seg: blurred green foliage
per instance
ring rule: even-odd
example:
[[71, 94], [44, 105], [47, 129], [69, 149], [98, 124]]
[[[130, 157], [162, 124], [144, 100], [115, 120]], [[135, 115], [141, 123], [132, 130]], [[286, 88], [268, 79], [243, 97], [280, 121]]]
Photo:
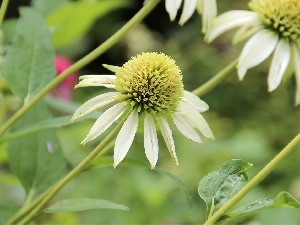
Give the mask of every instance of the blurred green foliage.
[[[199, 224], [205, 220], [206, 205], [199, 197], [197, 191], [199, 180], [210, 172], [216, 170], [226, 161], [233, 158], [239, 158], [254, 164], [248, 174], [250, 179], [300, 131], [300, 115], [299, 106], [294, 108], [295, 81], [290, 78], [283, 81], [277, 90], [271, 93], [267, 91], [267, 76], [269, 60], [261, 65], [249, 70], [244, 80], [238, 81], [236, 73], [202, 98], [211, 107], [204, 115], [215, 135], [215, 141], [206, 140], [203, 145], [196, 144], [186, 139], [173, 128], [175, 143], [180, 166], [176, 167], [172, 161], [160, 135], [159, 139], [160, 148], [158, 166], [177, 176], [187, 185], [192, 197], [193, 206], [190, 208], [183, 193], [169, 177], [149, 168], [119, 166], [115, 169], [111, 166], [95, 168], [84, 172], [66, 185], [53, 201], [54, 202], [69, 198], [96, 198], [109, 200], [129, 207], [131, 212], [112, 210], [93, 210], [84, 212], [45, 214], [37, 219], [37, 223], [45, 224]], [[146, 20], [129, 33], [122, 41], [81, 71], [80, 74], [110, 74], [100, 65], [104, 63], [121, 66], [128, 58], [144, 51], [153, 51], [164, 52], [174, 59], [183, 72], [185, 89], [190, 91], [201, 85], [238, 56], [242, 45], [232, 46], [230, 42], [232, 32], [227, 33], [209, 45], [204, 42], [201, 32], [201, 18], [197, 13], [182, 27], [175, 22], [170, 22], [163, 1]], [[121, 7], [92, 20], [82, 36], [67, 43], [62, 41], [57, 46], [56, 52], [64, 55], [75, 61], [79, 59], [104, 41], [116, 31], [142, 7], [142, 1], [130, 0], [130, 7]], [[243, 205], [260, 198], [273, 198], [284, 189], [300, 200], [299, 152], [295, 151], [254, 190], [245, 197], [239, 205]], [[81, 161], [106, 134], [82, 147], [80, 143], [88, 132], [95, 119], [89, 119], [79, 123], [56, 130], [69, 169]], [[7, 218], [24, 202], [24, 191], [9, 167], [4, 149], [6, 145], [1, 143], [0, 148], [0, 218]], [[300, 215], [297, 210], [280, 208], [261, 212], [236, 223], [241, 224], [300, 224]], [[146, 162], [143, 145], [143, 134], [138, 132], [127, 158]], [[0, 124], [15, 111], [18, 105], [10, 94], [5, 94], [5, 101], [0, 100]], [[92, 88], [76, 89], [73, 94], [74, 102], [81, 103], [105, 91], [105, 88]], [[228, 0], [218, 1], [219, 13], [235, 9], [247, 9], [247, 0]], [[56, 10], [63, 5], [60, 1], [55, 1], [59, 6], [44, 7], [47, 1], [36, 0], [31, 3], [45, 15], [51, 14], [50, 9]], [[12, 27], [6, 24], [3, 28], [13, 33]], [[65, 40], [63, 36], [56, 36], [55, 40]], [[61, 115], [60, 111], [52, 109], [54, 114]], [[85, 20], [87, 15], [81, 15], [80, 20]], [[5, 38], [5, 44], [9, 45], [10, 41]], [[112, 151], [107, 155], [112, 156]]]

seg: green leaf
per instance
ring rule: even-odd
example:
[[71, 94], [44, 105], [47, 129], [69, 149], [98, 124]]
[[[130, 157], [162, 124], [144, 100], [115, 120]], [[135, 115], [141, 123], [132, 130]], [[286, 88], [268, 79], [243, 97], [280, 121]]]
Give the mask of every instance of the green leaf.
[[223, 222], [238, 218], [243, 216], [247, 216], [260, 211], [272, 208], [279, 207], [287, 207], [295, 209], [300, 210], [300, 202], [287, 192], [280, 192], [274, 200], [266, 198], [264, 199], [260, 199], [241, 207], [233, 211], [226, 214], [222, 217], [220, 218], [219, 222]]
[[96, 209], [113, 209], [129, 211], [131, 210], [127, 207], [123, 205], [117, 204], [109, 201], [98, 199], [81, 198], [79, 199], [69, 199], [58, 202], [54, 204], [45, 210], [43, 211], [46, 213], [65, 212], [76, 211], [80, 211]]
[[225, 204], [239, 191], [242, 181], [247, 177], [245, 172], [251, 168], [253, 164], [251, 164], [239, 159], [233, 159], [226, 162], [222, 167], [220, 171], [216, 171], [209, 174], [202, 179], [199, 184], [198, 188], [198, 192], [201, 198], [206, 202], [207, 208], [207, 218], [211, 215]]
[[165, 170], [157, 167], [156, 166], [155, 170], [167, 176], [173, 180], [177, 185], [183, 193], [186, 198], [187, 201], [190, 207], [192, 207], [193, 203], [192, 198], [192, 196], [185, 183], [176, 176]]
[[55, 77], [54, 58], [54, 53], [49, 32], [47, 26], [44, 24], [42, 16], [30, 8], [21, 8], [20, 12], [21, 16], [17, 25], [17, 34], [13, 42], [4, 59], [3, 70], [3, 75], [14, 94], [27, 101], [35, 95], [47, 84]]
[[[173, 174], [161, 168], [157, 167], [156, 166], [154, 170], [159, 172], [162, 174], [167, 176], [172, 179], [175, 183], [177, 185], [184, 195], [190, 207], [192, 207], [192, 196], [185, 183], [179, 178]], [[98, 167], [112, 166], [114, 160], [110, 157], [101, 156], [92, 161], [90, 165], [87, 169], [100, 168]], [[119, 166], [126, 167], [138, 167], [149, 168], [149, 164], [139, 161], [131, 159], [125, 158]], [[114, 143], [113, 143], [108, 147], [113, 147]]]
[[[7, 143], [7, 152], [10, 166], [15, 175], [19, 178], [22, 184], [27, 191], [40, 192], [51, 185], [61, 177], [64, 172], [66, 163], [64, 158], [57, 138], [53, 129], [48, 129], [17, 138]], [[44, 103], [43, 102], [39, 102], [31, 108], [12, 128], [13, 131], [37, 122], [44, 120], [51, 117]]]
[[52, 12], [56, 10], [61, 7], [68, 2], [70, 1], [68, 0], [50, 0], [52, 1], [46, 0], [32, 0], [31, 5], [32, 3], [33, 8], [35, 8], [39, 13], [45, 17], [46, 16]]
[[56, 10], [52, 13], [48, 15], [47, 20], [47, 24], [52, 28], [53, 32], [52, 38], [54, 45], [58, 48], [63, 46], [68, 45], [84, 36], [84, 35], [92, 25], [96, 19], [102, 17], [114, 9], [128, 5], [129, 1], [119, 0], [102, 0], [100, 1], [82, 1], [70, 2], [64, 5]]

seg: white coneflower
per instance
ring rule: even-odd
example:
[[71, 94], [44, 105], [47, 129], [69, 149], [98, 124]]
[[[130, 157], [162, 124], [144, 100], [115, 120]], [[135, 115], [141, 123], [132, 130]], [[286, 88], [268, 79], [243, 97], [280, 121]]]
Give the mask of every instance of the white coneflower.
[[[206, 32], [207, 29], [211, 24], [214, 18], [216, 17], [217, 13], [217, 9], [216, 0], [185, 0], [184, 3], [183, 9], [179, 22], [180, 25], [183, 25], [193, 14], [196, 9], [201, 15], [202, 13], [202, 32]], [[165, 2], [165, 6], [168, 13], [169, 13], [170, 19], [172, 21], [174, 20], [176, 16], [182, 2], [182, 0], [166, 0]]]
[[268, 80], [269, 91], [275, 90], [279, 85], [290, 61], [293, 65], [295, 71], [296, 81], [296, 105], [300, 103], [300, 0], [251, 0], [248, 6], [254, 11], [248, 11], [240, 10], [227, 12], [217, 17], [214, 21], [211, 28], [207, 34], [206, 38], [208, 42], [212, 41], [222, 33], [236, 27], [241, 27], [236, 33], [234, 38], [234, 42], [238, 42], [252, 36], [247, 42], [244, 47], [239, 58], [238, 66], [238, 75], [240, 80], [243, 79], [248, 69], [253, 67], [259, 64], [267, 58], [274, 52], [274, 54], [269, 71]]
[[125, 157], [133, 141], [138, 125], [139, 118], [144, 118], [144, 145], [146, 156], [151, 164], [151, 168], [155, 167], [158, 157], [158, 143], [155, 120], [159, 126], [168, 149], [177, 166], [178, 160], [176, 155], [174, 142], [169, 124], [166, 119], [171, 118], [176, 126], [183, 135], [192, 140], [198, 143], [202, 142], [197, 131], [199, 131], [205, 136], [213, 139], [213, 135], [207, 123], [200, 113], [208, 110], [208, 105], [193, 94], [183, 89], [182, 78], [181, 72], [179, 68], [171, 58], [162, 53], [143, 53], [132, 58], [121, 67], [105, 65], [104, 66], [116, 74], [114, 75], [89, 75], [80, 77], [80, 83], [75, 87], [98, 86], [103, 86], [117, 90], [115, 91], [102, 94], [91, 99], [78, 108], [74, 114], [72, 119], [76, 119], [94, 110], [110, 104], [115, 104], [105, 111], [95, 122], [86, 138], [82, 142], [83, 144], [95, 138], [105, 131], [115, 121], [126, 111], [131, 111], [117, 136], [114, 149], [114, 167], [118, 165]]

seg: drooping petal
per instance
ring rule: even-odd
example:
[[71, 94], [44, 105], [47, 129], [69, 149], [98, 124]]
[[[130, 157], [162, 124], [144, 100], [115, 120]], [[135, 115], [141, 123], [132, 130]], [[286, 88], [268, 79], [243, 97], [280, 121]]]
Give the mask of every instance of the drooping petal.
[[98, 136], [102, 133], [115, 121], [121, 116], [127, 107], [127, 105], [123, 103], [118, 103], [105, 111], [96, 121], [94, 124], [86, 137], [81, 143], [84, 144], [89, 141], [92, 140]]
[[178, 10], [179, 9], [182, 2], [182, 0], [166, 0], [165, 3], [166, 10], [168, 13], [171, 21], [174, 21], [176, 17]]
[[102, 64], [102, 66], [111, 71], [115, 73], [122, 67], [105, 64]]
[[174, 140], [173, 138], [171, 129], [167, 121], [163, 117], [159, 116], [156, 118], [160, 127], [161, 131], [163, 137], [167, 147], [174, 162], [178, 167], [179, 164], [178, 159], [175, 151], [175, 147]]
[[217, 5], [216, 0], [202, 0], [203, 7], [202, 8], [202, 32], [205, 33], [211, 26], [214, 19], [216, 18], [217, 14]]
[[243, 48], [243, 49], [239, 58], [238, 67], [238, 76], [241, 81], [244, 77], [248, 69], [258, 65], [259, 64], [267, 58], [274, 50], [277, 44], [279, 38], [278, 35], [271, 31], [267, 30], [262, 30], [252, 36], [247, 42]]
[[207, 32], [205, 38], [206, 41], [210, 43], [211, 42], [221, 34], [229, 30], [245, 24], [249, 24], [252, 23], [257, 24], [257, 21], [259, 21], [259, 17], [258, 17], [257, 13], [249, 11], [241, 10], [233, 10], [228, 12], [227, 12], [220, 15], [220, 16], [216, 17], [212, 24], [212, 26]]
[[295, 69], [296, 87], [296, 92], [295, 105], [298, 106], [296, 105], [300, 104], [300, 49], [297, 45], [293, 43], [292, 46], [293, 62]]
[[270, 68], [268, 77], [268, 81], [269, 91], [272, 91], [276, 89], [279, 85], [281, 81], [289, 62], [291, 53], [290, 46], [290, 45], [287, 39], [281, 39], [278, 43], [276, 47], [272, 61]]
[[116, 76], [114, 75], [83, 75], [85, 76], [80, 76], [79, 80], [80, 79], [81, 81], [74, 87], [76, 88], [80, 87], [95, 86], [103, 86], [109, 88], [114, 88], [115, 86], [113, 83], [113, 82], [116, 78]]
[[184, 91], [184, 98], [182, 99], [185, 103], [186, 102], [191, 105], [197, 110], [200, 112], [203, 112], [208, 110], [209, 108], [208, 104], [202, 100], [197, 96], [190, 92], [186, 91]]
[[190, 125], [199, 130], [205, 137], [209, 138], [214, 139], [214, 136], [208, 124], [201, 114], [191, 105], [188, 104], [184, 102], [181, 102], [179, 105], [179, 111], [186, 120], [187, 121], [191, 124]]
[[133, 110], [124, 123], [120, 131], [117, 136], [114, 149], [114, 167], [116, 167], [124, 158], [128, 152], [130, 147], [132, 143], [137, 130], [138, 124], [138, 112], [135, 110]]
[[92, 112], [92, 111], [102, 107], [115, 101], [116, 97], [120, 96], [121, 94], [118, 92], [107, 92], [109, 93], [102, 94], [95, 97], [89, 100], [80, 106], [74, 113], [73, 118], [72, 116], [72, 121], [89, 113]]
[[247, 39], [258, 31], [263, 29], [263, 27], [259, 22], [258, 24], [250, 23], [251, 24], [244, 25], [237, 30], [234, 35], [232, 40], [232, 44], [236, 44]]
[[146, 156], [149, 161], [151, 165], [151, 169], [154, 169], [158, 159], [158, 149], [159, 151], [158, 140], [155, 125], [153, 120], [151, 116], [147, 114], [145, 117], [144, 122], [144, 144], [145, 152]]
[[197, 143], [202, 143], [200, 136], [198, 134], [191, 124], [186, 120], [184, 116], [179, 113], [174, 113], [172, 117], [174, 123], [177, 128], [184, 136], [193, 141]]
[[184, 3], [183, 9], [179, 22], [180, 25], [183, 25], [193, 14], [196, 8], [197, 4], [197, 0], [185, 0]]

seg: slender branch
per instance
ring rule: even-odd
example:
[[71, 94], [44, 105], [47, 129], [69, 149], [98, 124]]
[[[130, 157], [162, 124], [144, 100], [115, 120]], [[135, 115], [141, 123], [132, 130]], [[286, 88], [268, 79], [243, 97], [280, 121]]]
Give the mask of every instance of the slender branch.
[[161, 0], [149, 0], [139, 12], [119, 30], [107, 40], [94, 50], [71, 66], [54, 79], [35, 96], [25, 105], [18, 111], [5, 123], [4, 123], [0, 129], [0, 136], [12, 125], [21, 117], [34, 105], [49, 92], [62, 82], [66, 77], [80, 69], [101, 55], [115, 44], [136, 25], [140, 23], [153, 9], [159, 2]]
[[9, 1], [10, 0], [3, 0], [1, 5], [0, 12], [0, 26], [1, 26], [5, 15], [5, 11], [6, 12]]
[[228, 65], [218, 73], [205, 83], [196, 89], [191, 92], [198, 96], [200, 96], [199, 97], [209, 92], [224, 80], [230, 75], [232, 71], [236, 69], [236, 64], [237, 66], [238, 59], [236, 59]]
[[289, 155], [292, 151], [296, 149], [297, 145], [298, 147], [300, 143], [300, 132], [282, 151], [278, 154], [250, 181], [229, 201], [222, 207], [211, 217], [205, 222], [205, 225], [210, 225], [216, 223], [221, 216], [222, 216], [238, 202], [249, 192], [273, 170], [279, 163]]

